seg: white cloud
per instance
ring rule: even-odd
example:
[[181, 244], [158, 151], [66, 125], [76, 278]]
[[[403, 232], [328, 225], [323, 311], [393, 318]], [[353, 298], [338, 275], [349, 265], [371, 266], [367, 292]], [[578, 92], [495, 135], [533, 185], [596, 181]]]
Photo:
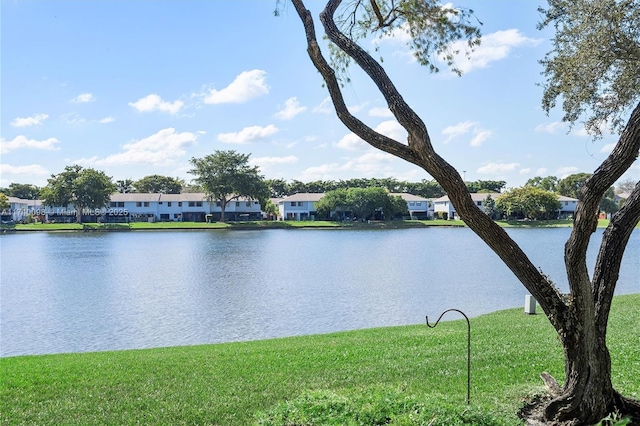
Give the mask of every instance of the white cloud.
[[471, 54], [470, 58], [466, 58], [464, 54], [466, 47], [466, 42], [459, 41], [452, 44], [451, 50], [458, 50], [462, 53], [455, 58], [455, 66], [464, 73], [467, 73], [477, 69], [487, 68], [494, 62], [507, 58], [514, 48], [526, 46], [535, 46], [542, 42], [542, 39], [535, 39], [526, 37], [518, 29], [510, 29], [487, 34], [482, 36], [481, 44]]
[[363, 110], [366, 106], [367, 106], [368, 102], [365, 102], [361, 104], [351, 105], [347, 106], [348, 111], [352, 114], [356, 114]]
[[374, 107], [369, 110], [369, 115], [375, 117], [388, 118], [393, 117], [393, 113], [386, 107]]
[[547, 169], [545, 168], [538, 168], [536, 171], [536, 176], [543, 176], [547, 173]]
[[264, 95], [269, 93], [269, 87], [266, 83], [266, 71], [254, 69], [250, 71], [245, 71], [238, 75], [230, 85], [221, 90], [211, 89], [208, 94], [204, 96], [204, 102], [207, 104], [243, 103], [259, 96]]
[[519, 175], [530, 175], [531, 171], [531, 169], [529, 168], [524, 168], [522, 169], [521, 169], [519, 173], [521, 174]]
[[476, 147], [480, 146], [488, 139], [494, 135], [492, 131], [480, 128], [478, 122], [465, 121], [454, 125], [446, 127], [442, 130], [442, 134], [449, 137], [442, 143], [448, 144], [453, 139], [457, 137], [462, 136], [470, 132], [473, 136], [470, 142], [471, 147]]
[[269, 125], [265, 127], [255, 126], [246, 127], [239, 132], [222, 133], [218, 134], [217, 138], [220, 142], [234, 144], [245, 144], [271, 136], [277, 133], [279, 129], [273, 125]]
[[578, 167], [572, 166], [565, 166], [567, 167], [562, 167], [556, 170], [556, 176], [561, 177], [559, 178], [564, 178], [572, 174], [576, 173], [580, 170]]
[[518, 163], [489, 163], [477, 169], [477, 174], [490, 175], [494, 175], [503, 173], [512, 172], [517, 169], [521, 165]]
[[342, 164], [334, 162], [308, 168], [303, 171], [301, 179], [304, 181], [317, 180], [330, 180], [338, 178], [341, 175], [355, 175], [363, 177], [369, 177], [385, 175], [391, 176], [390, 163], [396, 160], [395, 156], [372, 149], [362, 155], [349, 160]]
[[489, 130], [476, 129], [474, 132], [474, 136], [469, 144], [473, 147], [477, 147], [481, 146], [484, 142], [485, 141], [493, 136], [493, 132]]
[[535, 132], [540, 133], [556, 134], [560, 131], [564, 131], [567, 127], [566, 123], [556, 121], [551, 123], [541, 124], [535, 127]]
[[274, 116], [279, 119], [285, 120], [289, 120], [293, 118], [297, 115], [303, 112], [308, 108], [300, 105], [296, 97], [292, 97], [286, 100], [284, 109], [277, 112]]
[[478, 124], [477, 122], [465, 121], [466, 122], [461, 122], [455, 125], [446, 127], [442, 132], [442, 134], [449, 137], [444, 141], [445, 144], [450, 142], [454, 138], [465, 134], [469, 132], [472, 128]]
[[123, 151], [119, 153], [108, 156], [102, 159], [95, 157], [87, 158], [76, 160], [77, 163], [105, 166], [114, 166], [132, 164], [169, 165], [174, 164], [176, 159], [186, 154], [185, 148], [195, 143], [197, 138], [195, 134], [188, 132], [177, 133], [174, 128], [166, 128], [148, 137], [123, 145]]
[[[375, 131], [395, 140], [398, 141], [406, 140], [407, 134], [404, 128], [395, 120], [388, 120], [380, 123], [374, 129]], [[348, 133], [335, 144], [338, 147], [347, 150], [362, 150], [371, 146], [353, 133]]]
[[55, 138], [49, 138], [45, 140], [37, 141], [39, 140], [29, 139], [25, 135], [20, 135], [9, 141], [3, 138], [0, 138], [0, 153], [5, 154], [16, 149], [33, 149], [54, 151], [61, 149], [56, 145], [60, 142]]
[[95, 101], [95, 97], [90, 93], [84, 93], [77, 96], [73, 99], [72, 98], [71, 102], [78, 103], [87, 103]]
[[67, 113], [69, 114], [64, 114], [60, 116], [60, 119], [65, 122], [69, 124], [74, 125], [86, 122], [86, 120], [76, 113]]
[[313, 109], [313, 113], [330, 114], [334, 112], [334, 110], [333, 105], [330, 97], [326, 97], [320, 104]]
[[253, 165], [268, 167], [271, 166], [285, 164], [293, 164], [298, 162], [298, 157], [291, 155], [290, 156], [280, 157], [258, 157], [250, 159], [250, 163]]
[[115, 118], [110, 116], [108, 117], [106, 117], [99, 120], [99, 123], [105, 124], [110, 123], [115, 121]]
[[29, 117], [21, 118], [19, 117], [14, 119], [10, 124], [11, 126], [16, 127], [26, 127], [40, 124], [50, 116], [47, 114], [36, 114]]
[[176, 114], [184, 106], [184, 102], [177, 100], [173, 102], [163, 101], [160, 96], [156, 94], [150, 94], [145, 97], [139, 99], [135, 102], [130, 102], [127, 104], [140, 112], [145, 112], [158, 111], [167, 112], [171, 114]]
[[0, 164], [0, 175], [26, 175], [30, 176], [34, 175], [38, 175], [40, 176], [49, 174], [49, 171], [42, 166], [37, 164], [28, 165], [20, 166], [14, 166], [7, 164]]

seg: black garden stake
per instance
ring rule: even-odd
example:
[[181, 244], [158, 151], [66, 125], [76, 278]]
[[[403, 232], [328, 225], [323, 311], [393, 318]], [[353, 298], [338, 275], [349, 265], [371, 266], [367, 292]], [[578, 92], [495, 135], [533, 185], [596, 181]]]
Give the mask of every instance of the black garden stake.
[[471, 361], [470, 363], [471, 355], [471, 340], [470, 338], [471, 334], [469, 317], [461, 311], [457, 309], [452, 308], [444, 311], [433, 325], [429, 325], [428, 317], [427, 315], [426, 320], [427, 326], [431, 328], [435, 328], [438, 324], [442, 318], [447, 312], [454, 311], [459, 313], [464, 316], [467, 322], [468, 335], [467, 338], [467, 398], [466, 400], [467, 404], [470, 404], [470, 386], [471, 376], [470, 372], [471, 368]]

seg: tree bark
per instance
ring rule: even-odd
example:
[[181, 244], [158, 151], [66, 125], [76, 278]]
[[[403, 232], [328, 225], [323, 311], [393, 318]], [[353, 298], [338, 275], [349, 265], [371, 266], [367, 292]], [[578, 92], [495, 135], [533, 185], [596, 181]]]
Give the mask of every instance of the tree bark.
[[593, 281], [588, 277], [586, 254], [591, 234], [596, 230], [598, 204], [604, 193], [630, 166], [637, 157], [640, 149], [640, 103], [635, 109], [616, 147], [585, 185], [579, 199], [574, 227], [565, 247], [565, 261], [570, 287], [569, 295], [562, 295], [550, 279], [535, 267], [526, 255], [507, 233], [473, 203], [465, 183], [457, 171], [434, 151], [425, 123], [406, 103], [379, 63], [338, 29], [333, 17], [342, 0], [329, 0], [319, 17], [328, 39], [349, 56], [374, 82], [397, 120], [409, 133], [406, 144], [380, 134], [352, 115], [347, 108], [335, 72], [324, 57], [317, 42], [313, 18], [301, 0], [291, 0], [304, 26], [309, 57], [324, 79], [338, 117], [346, 127], [374, 147], [417, 165], [434, 177], [446, 192], [461, 218], [504, 262], [539, 303], [560, 337], [565, 357], [565, 382], [560, 393], [549, 400], [541, 401], [525, 410], [527, 415], [547, 424], [594, 424], [614, 410], [640, 416], [637, 403], [621, 397], [611, 385], [611, 362], [606, 343], [606, 329], [609, 311], [625, 246], [633, 229], [640, 219], [640, 182], [627, 203], [613, 219], [603, 238]]

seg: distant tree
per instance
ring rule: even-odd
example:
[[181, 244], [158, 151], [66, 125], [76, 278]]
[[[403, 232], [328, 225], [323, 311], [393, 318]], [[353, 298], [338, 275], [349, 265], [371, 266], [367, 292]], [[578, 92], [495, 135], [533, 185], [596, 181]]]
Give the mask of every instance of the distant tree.
[[629, 194], [633, 191], [635, 187], [638, 183], [638, 181], [634, 181], [633, 179], [626, 179], [617, 183], [615, 190], [615, 193], [618, 194], [624, 193]]
[[29, 184], [11, 183], [7, 189], [6, 195], [22, 199], [27, 199], [31, 200], [39, 198], [40, 194], [40, 188], [34, 185]]
[[554, 176], [550, 176], [544, 177], [537, 176], [537, 177], [532, 178], [527, 181], [524, 186], [529, 186], [539, 188], [551, 192], [555, 192], [557, 187], [558, 182], [558, 178]]
[[611, 214], [615, 213], [619, 210], [619, 206], [613, 198], [604, 197], [600, 202], [599, 206], [599, 210], [604, 213]]
[[487, 195], [482, 204], [482, 208], [483, 212], [493, 219], [495, 219], [495, 217], [497, 213], [496, 205], [496, 201], [493, 199], [491, 195]]
[[515, 188], [501, 194], [496, 201], [496, 208], [506, 213], [507, 217], [534, 219], [552, 219], [557, 216], [557, 212], [561, 209], [561, 205], [556, 194], [538, 188], [525, 186], [520, 188]]
[[307, 189], [306, 184], [302, 182], [297, 180], [293, 180], [291, 184], [289, 184], [289, 195], [291, 195], [299, 193], [304, 193], [309, 192]]
[[264, 205], [262, 205], [262, 210], [267, 216], [269, 218], [277, 216], [279, 212], [278, 206], [275, 204], [270, 200], [266, 200]]
[[182, 189], [183, 183], [180, 179], [159, 175], [150, 175], [132, 183], [137, 193], [154, 193], [175, 194], [179, 194]]
[[131, 179], [126, 179], [124, 180], [117, 180], [115, 183], [117, 192], [120, 193], [129, 193], [134, 191], [134, 185], [133, 187], [134, 181]]
[[256, 200], [264, 207], [269, 196], [269, 190], [257, 166], [251, 167], [248, 163], [250, 155], [240, 154], [233, 150], [225, 151], [217, 151], [202, 158], [193, 158], [189, 161], [193, 167], [189, 172], [195, 176], [195, 180], [203, 189], [209, 200], [219, 202], [221, 209], [221, 219], [224, 223], [226, 207], [230, 201], [244, 197]]
[[580, 192], [582, 188], [591, 176], [591, 174], [587, 173], [576, 173], [568, 176], [560, 180], [557, 185], [556, 189], [559, 194], [569, 197], [575, 198], [579, 198]]
[[379, 211], [386, 219], [390, 219], [399, 214], [407, 212], [406, 202], [399, 196], [392, 196], [385, 187], [373, 187], [365, 188], [353, 187], [351, 188], [340, 188], [328, 192], [316, 203], [315, 207], [320, 217], [328, 217], [330, 212], [334, 211], [338, 213], [349, 213], [353, 217], [365, 220], [374, 217]]
[[286, 181], [287, 180], [281, 179], [268, 179], [264, 181], [268, 187], [270, 192], [270, 196], [274, 198], [282, 198], [288, 195], [290, 195], [289, 190], [289, 186]]
[[348, 211], [347, 202], [347, 188], [339, 188], [328, 192], [315, 204], [315, 207], [319, 217], [328, 218], [333, 210], [340, 213]]
[[506, 185], [506, 181], [482, 180], [478, 180], [473, 182], [466, 182], [469, 192], [474, 193], [484, 192], [495, 193], [499, 193]]
[[77, 219], [78, 223], [82, 222], [83, 209], [98, 209], [109, 205], [111, 195], [116, 191], [116, 187], [111, 178], [103, 172], [90, 168], [85, 169], [78, 165], [66, 166], [64, 171], [56, 175], [52, 175], [48, 180], [48, 184], [42, 189], [42, 199], [45, 206], [57, 206], [66, 207], [72, 203], [76, 211]]
[[10, 206], [10, 204], [7, 195], [1, 192], [0, 193], [0, 210], [4, 210], [9, 208]]

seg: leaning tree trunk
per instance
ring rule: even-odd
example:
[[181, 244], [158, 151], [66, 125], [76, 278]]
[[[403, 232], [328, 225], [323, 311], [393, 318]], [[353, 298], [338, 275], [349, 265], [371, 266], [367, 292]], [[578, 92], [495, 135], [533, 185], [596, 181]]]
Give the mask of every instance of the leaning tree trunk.
[[307, 40], [307, 51], [313, 64], [323, 77], [339, 119], [353, 132], [374, 147], [420, 166], [436, 179], [447, 193], [461, 218], [504, 262], [539, 303], [560, 337], [565, 357], [565, 381], [562, 388], [547, 374], [542, 374], [553, 393], [549, 399], [526, 407], [522, 415], [547, 424], [594, 424], [614, 410], [640, 416], [639, 403], [621, 397], [613, 388], [611, 381], [611, 362], [606, 343], [606, 332], [609, 312], [624, 248], [633, 229], [640, 219], [640, 182], [627, 203], [613, 219], [603, 238], [593, 280], [589, 278], [586, 262], [586, 253], [590, 237], [597, 227], [597, 206], [604, 193], [629, 167], [640, 151], [640, 103], [636, 108], [615, 149], [584, 187], [579, 202], [572, 234], [565, 247], [565, 260], [570, 288], [569, 295], [562, 295], [549, 278], [536, 268], [507, 233], [473, 203], [463, 180], [455, 169], [434, 151], [425, 123], [406, 103], [379, 63], [337, 28], [333, 16], [342, 0], [329, 0], [320, 17], [327, 37], [353, 60], [374, 82], [397, 120], [408, 133], [407, 144], [401, 143], [377, 132], [352, 115], [347, 108], [334, 70], [325, 59], [317, 43], [313, 19], [301, 0], [291, 0], [303, 23]]

